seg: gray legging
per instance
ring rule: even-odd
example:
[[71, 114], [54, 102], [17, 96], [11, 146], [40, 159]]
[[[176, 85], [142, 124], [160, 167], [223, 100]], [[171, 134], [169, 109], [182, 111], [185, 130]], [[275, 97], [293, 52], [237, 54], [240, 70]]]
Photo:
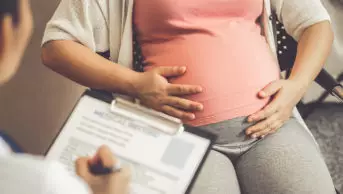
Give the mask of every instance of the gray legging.
[[309, 134], [295, 118], [291, 118], [285, 125], [274, 134], [267, 136], [263, 139], [250, 139], [245, 136], [244, 131], [250, 125], [245, 122], [245, 118], [238, 118], [202, 127], [202, 129], [210, 131], [218, 135], [219, 139], [210, 154], [202, 169], [191, 193], [194, 194], [297, 194], [335, 194], [334, 186], [327, 167], [319, 150], [313, 139]]

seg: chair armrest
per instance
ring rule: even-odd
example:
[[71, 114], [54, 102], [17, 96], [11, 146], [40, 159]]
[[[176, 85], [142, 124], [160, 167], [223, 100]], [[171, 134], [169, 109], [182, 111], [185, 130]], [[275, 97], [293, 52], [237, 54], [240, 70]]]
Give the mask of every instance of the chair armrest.
[[324, 69], [319, 73], [319, 74], [315, 80], [319, 85], [336, 97], [341, 101], [343, 101], [343, 88], [341, 84], [336, 80]]
[[333, 87], [332, 94], [332, 95], [336, 97], [342, 102], [343, 102], [343, 86], [341, 85], [336, 86], [334, 89]]

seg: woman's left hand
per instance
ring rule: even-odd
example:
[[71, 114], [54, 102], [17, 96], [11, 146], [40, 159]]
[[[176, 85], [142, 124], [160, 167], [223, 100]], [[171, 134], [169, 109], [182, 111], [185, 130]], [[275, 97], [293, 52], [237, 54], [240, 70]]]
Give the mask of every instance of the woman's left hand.
[[247, 135], [253, 138], [263, 137], [268, 134], [273, 133], [278, 129], [289, 119], [292, 114], [293, 109], [303, 96], [306, 91], [307, 86], [298, 81], [294, 80], [277, 80], [266, 86], [263, 90], [258, 93], [259, 97], [264, 98], [268, 98], [272, 97], [271, 101], [266, 107], [259, 111], [253, 114], [248, 117], [248, 122], [255, 122], [257, 123], [246, 130], [246, 135]]

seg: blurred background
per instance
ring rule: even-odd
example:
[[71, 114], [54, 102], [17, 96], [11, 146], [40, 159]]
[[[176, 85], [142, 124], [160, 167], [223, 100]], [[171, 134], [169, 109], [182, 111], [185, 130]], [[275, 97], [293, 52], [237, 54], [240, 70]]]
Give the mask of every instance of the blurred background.
[[[0, 117], [1, 129], [5, 129], [7, 133], [14, 137], [16, 141], [30, 153], [39, 154], [43, 154], [56, 135], [84, 88], [54, 73], [43, 66], [40, 60], [40, 45], [45, 25], [52, 15], [60, 0], [31, 0], [35, 22], [35, 31], [31, 42], [27, 51], [21, 67], [15, 78], [0, 90]], [[314, 135], [317, 139], [335, 182], [338, 189], [343, 193], [343, 105], [335, 100], [335, 98], [329, 96], [317, 103], [315, 109], [307, 116], [306, 121]], [[323, 0], [324, 4], [330, 13], [333, 21], [333, 25], [336, 37], [332, 52], [326, 64], [326, 69], [338, 79], [343, 80], [340, 77], [343, 71], [343, 5], [338, 3], [341, 0]], [[323, 91], [318, 85], [314, 84], [303, 99], [304, 104], [314, 104], [323, 93]]]

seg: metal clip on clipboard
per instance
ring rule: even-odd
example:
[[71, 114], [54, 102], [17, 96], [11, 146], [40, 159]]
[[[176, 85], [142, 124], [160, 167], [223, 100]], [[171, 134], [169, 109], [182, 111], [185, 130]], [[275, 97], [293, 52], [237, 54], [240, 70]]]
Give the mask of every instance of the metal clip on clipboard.
[[111, 104], [111, 112], [127, 117], [139, 122], [143, 123], [152, 127], [158, 129], [162, 132], [171, 135], [176, 135], [181, 133], [184, 131], [184, 127], [182, 121], [178, 119], [157, 111], [144, 107], [138, 103], [134, 103], [119, 97], [116, 97]]

